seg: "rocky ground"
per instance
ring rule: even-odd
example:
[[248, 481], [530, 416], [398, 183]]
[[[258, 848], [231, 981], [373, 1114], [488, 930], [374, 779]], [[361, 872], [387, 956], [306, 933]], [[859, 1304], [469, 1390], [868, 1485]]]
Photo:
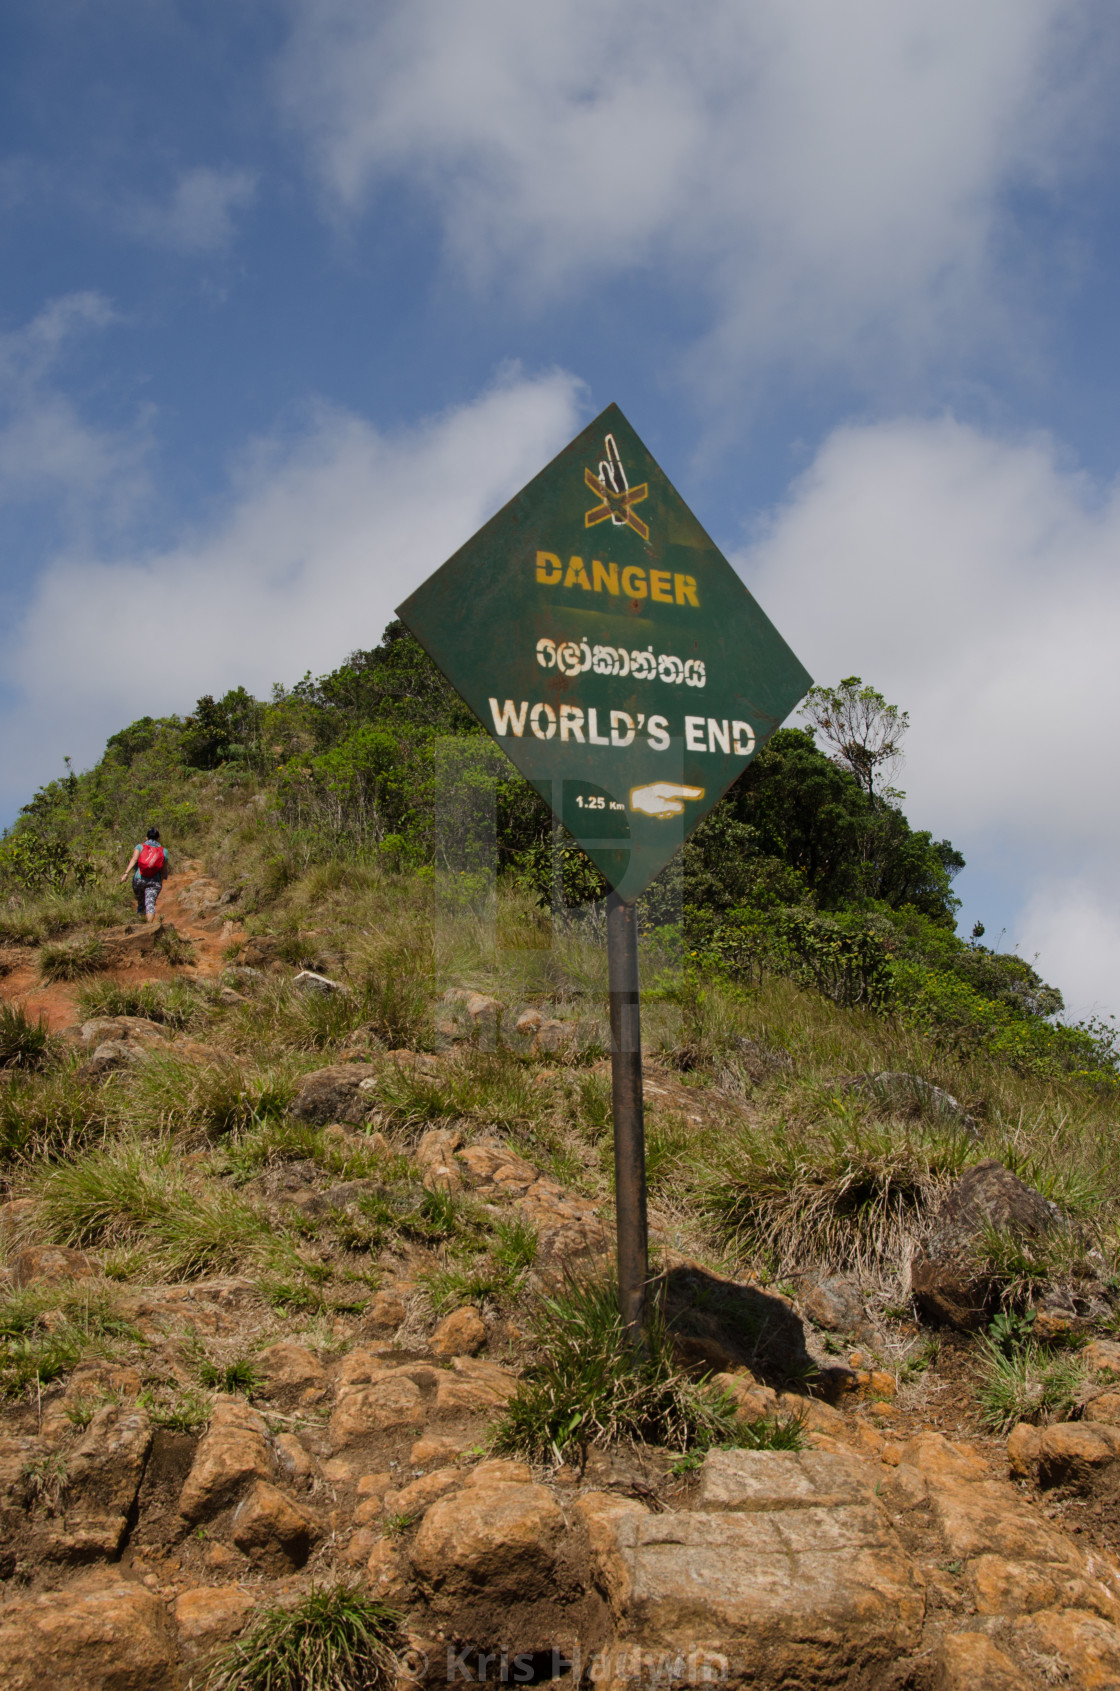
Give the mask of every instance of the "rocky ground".
[[[936, 1357], [915, 1321], [886, 1322], [852, 1282], [811, 1276], [785, 1290], [722, 1276], [675, 1247], [669, 1219], [654, 1214], [659, 1262], [683, 1366], [730, 1392], [746, 1420], [800, 1418], [803, 1449], [714, 1449], [687, 1457], [631, 1445], [537, 1466], [491, 1453], [490, 1432], [533, 1354], [521, 1310], [465, 1301], [437, 1319], [417, 1289], [430, 1255], [414, 1241], [362, 1253], [335, 1225], [377, 1180], [337, 1174], [351, 1153], [399, 1151], [377, 1108], [390, 1069], [433, 1073], [457, 1062], [454, 1029], [498, 1015], [491, 1000], [463, 993], [449, 1003], [444, 1052], [354, 1050], [302, 1078], [291, 1116], [320, 1127], [338, 1162], [279, 1155], [255, 1170], [239, 1191], [279, 1226], [297, 1219], [322, 1259], [375, 1260], [377, 1273], [312, 1321], [280, 1306], [250, 1274], [135, 1284], [103, 1253], [43, 1242], [36, 1199], [13, 1188], [2, 1211], [9, 1294], [57, 1291], [111, 1314], [120, 1332], [111, 1357], [88, 1359], [8, 1399], [0, 1423], [0, 1685], [16, 1691], [145, 1691], [204, 1683], [214, 1650], [239, 1636], [262, 1606], [294, 1604], [311, 1587], [344, 1577], [402, 1611], [401, 1684], [586, 1678], [620, 1687], [680, 1679], [780, 1688], [840, 1686], [945, 1691], [1120, 1687], [1120, 1575], [1115, 1502], [1120, 1476], [1120, 1344], [1099, 1336], [1081, 1353], [1087, 1379], [1069, 1420], [985, 1435], [968, 1389], [966, 1340], [949, 1332]], [[526, 1222], [537, 1236], [536, 1281], [611, 1252], [610, 1210], [541, 1170], [497, 1128], [466, 1124], [418, 1132], [408, 1153], [427, 1191], [463, 1194], [483, 1217]], [[72, 1047], [88, 1084], [169, 1045], [203, 1065], [209, 1048], [138, 1016], [75, 1021], [75, 987], [38, 985], [30, 959], [12, 950], [2, 988], [41, 1013]], [[239, 931], [199, 865], [188, 865], [164, 894], [162, 921], [194, 946], [190, 962], [167, 963], [150, 928], [116, 936], [118, 979], [222, 978], [238, 994], [225, 952]], [[990, 1163], [951, 1195], [945, 1217], [1027, 1215], [1043, 1200]], [[969, 1290], [947, 1246], [916, 1267], [915, 1286], [967, 1328]], [[649, 1064], [647, 1087], [686, 1117], [739, 1105]], [[537, 1015], [519, 1029], [526, 1047], [548, 1051], [549, 1018]], [[201, 1409], [186, 1410], [205, 1355], [213, 1383]]]

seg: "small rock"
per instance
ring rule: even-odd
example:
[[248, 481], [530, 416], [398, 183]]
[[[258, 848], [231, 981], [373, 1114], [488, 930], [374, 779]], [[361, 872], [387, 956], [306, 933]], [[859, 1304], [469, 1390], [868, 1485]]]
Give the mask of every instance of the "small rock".
[[275, 1486], [265, 1481], [257, 1481], [235, 1511], [232, 1526], [232, 1541], [257, 1564], [269, 1570], [282, 1571], [302, 1567], [306, 1561], [312, 1545], [323, 1535], [323, 1527], [317, 1517], [305, 1506], [289, 1498]]
[[1120, 1342], [1097, 1339], [1090, 1342], [1080, 1354], [1080, 1360], [1091, 1370], [1098, 1373], [1120, 1374]]
[[324, 1478], [333, 1486], [350, 1484], [353, 1478], [353, 1467], [351, 1463], [341, 1458], [332, 1458], [321, 1463], [321, 1471]]
[[1037, 1427], [1029, 1423], [1021, 1422], [1015, 1426], [1008, 1438], [1008, 1458], [1010, 1473], [1017, 1478], [1033, 1478], [1036, 1473], [1041, 1447], [1041, 1435]]
[[106, 1403], [96, 1413], [68, 1460], [68, 1482], [61, 1498], [62, 1507], [50, 1519], [43, 1536], [43, 1553], [50, 1558], [79, 1561], [116, 1556], [122, 1546], [141, 1481], [153, 1433], [146, 1412], [134, 1406]]
[[530, 1050], [531, 1055], [559, 1054], [565, 1051], [571, 1044], [575, 1031], [572, 1025], [556, 1019], [548, 1019], [541, 1022], [537, 1028]]
[[309, 992], [317, 995], [328, 996], [336, 994], [347, 995], [350, 991], [346, 986], [325, 976], [310, 970], [303, 970], [296, 974], [293, 980], [293, 985], [297, 990]]
[[1120, 1427], [1120, 1392], [1105, 1392], [1088, 1402], [1083, 1411], [1084, 1420], [1088, 1422], [1099, 1423]]
[[747, 1371], [733, 1373], [722, 1373], [714, 1375], [710, 1383], [713, 1388], [727, 1394], [734, 1400], [736, 1411], [743, 1420], [752, 1421], [774, 1416], [778, 1406], [778, 1398], [773, 1389], [759, 1384]]
[[1107, 1425], [1081, 1422], [1056, 1424], [1042, 1430], [1038, 1458], [1039, 1483], [1045, 1488], [1061, 1485], [1071, 1485], [1087, 1489], [1094, 1474], [1111, 1465], [1120, 1455], [1120, 1429]]
[[371, 1107], [371, 1099], [359, 1089], [364, 1079], [376, 1079], [377, 1071], [374, 1066], [354, 1063], [332, 1065], [304, 1076], [290, 1113], [298, 1119], [324, 1125], [337, 1122], [357, 1124], [365, 1120]]
[[373, 1298], [362, 1313], [359, 1326], [362, 1333], [395, 1332], [406, 1319], [407, 1311], [405, 1304], [399, 1296], [389, 1291], [379, 1291]]
[[346, 1562], [352, 1566], [360, 1566], [365, 1563], [373, 1550], [383, 1537], [380, 1529], [369, 1522], [358, 1520], [363, 1511], [358, 1511], [355, 1517], [355, 1522], [360, 1528], [351, 1537], [343, 1554]]
[[527, 1484], [532, 1483], [532, 1473], [529, 1464], [521, 1461], [499, 1458], [493, 1458], [479, 1463], [471, 1472], [466, 1481], [467, 1486], [483, 1485], [496, 1482]]
[[275, 1436], [274, 1445], [278, 1467], [285, 1477], [302, 1489], [309, 1487], [314, 1480], [318, 1465], [297, 1436], [291, 1433], [283, 1433]]
[[293, 1342], [281, 1342], [268, 1347], [260, 1353], [258, 1360], [262, 1374], [271, 1386], [276, 1387], [313, 1385], [320, 1386], [326, 1383], [326, 1373], [318, 1357], [307, 1348]]
[[1024, 1680], [1015, 1663], [984, 1634], [979, 1632], [949, 1634], [942, 1639], [934, 1653], [932, 1667], [932, 1691], [1022, 1691]]
[[387, 1472], [365, 1474], [357, 1480], [356, 1490], [358, 1497], [381, 1499], [393, 1484], [392, 1476]]
[[853, 1334], [862, 1325], [865, 1313], [858, 1286], [855, 1282], [837, 1277], [820, 1278], [804, 1277], [798, 1283], [798, 1298], [807, 1316], [818, 1326], [829, 1331]]
[[337, 1448], [354, 1439], [399, 1428], [424, 1425], [426, 1413], [420, 1390], [412, 1380], [401, 1376], [391, 1376], [368, 1386], [356, 1386], [340, 1394], [330, 1422], [330, 1434]]
[[240, 1553], [221, 1542], [214, 1542], [209, 1545], [203, 1555], [204, 1566], [213, 1571], [226, 1572], [235, 1569], [244, 1571], [247, 1559]]
[[411, 1517], [419, 1516], [434, 1502], [448, 1491], [463, 1483], [463, 1475], [456, 1469], [439, 1469], [418, 1478], [397, 1492], [389, 1492], [384, 1495], [383, 1505], [393, 1513]]
[[475, 1355], [486, 1343], [487, 1331], [477, 1307], [467, 1305], [454, 1310], [436, 1325], [429, 1346], [439, 1355], [447, 1357]]
[[528, 1008], [518, 1017], [514, 1025], [516, 1033], [524, 1038], [533, 1037], [545, 1019], [541, 1012], [535, 1008]]
[[423, 1182], [428, 1189], [456, 1190], [462, 1185], [462, 1173], [454, 1154], [463, 1139], [459, 1130], [433, 1129], [423, 1135], [414, 1154], [414, 1159], [421, 1169]]
[[90, 1277], [95, 1270], [84, 1252], [76, 1249], [48, 1246], [28, 1246], [17, 1252], [11, 1262], [13, 1284], [20, 1289], [34, 1282], [58, 1283], [62, 1281]]
[[426, 1435], [412, 1444], [409, 1456], [410, 1467], [423, 1468], [434, 1465], [445, 1466], [457, 1460], [464, 1446], [462, 1442], [449, 1437]]
[[181, 1648], [188, 1659], [193, 1659], [234, 1638], [242, 1631], [256, 1605], [255, 1597], [235, 1586], [198, 1587], [182, 1592], [176, 1600], [173, 1610]]
[[240, 1398], [224, 1398], [215, 1402], [208, 1431], [201, 1441], [179, 1501], [179, 1512], [188, 1522], [203, 1518], [232, 1503], [245, 1484], [254, 1479], [268, 1480], [273, 1472], [273, 1455], [266, 1424], [261, 1416]]
[[407, 1604], [411, 1598], [414, 1589], [407, 1562], [398, 1549], [387, 1539], [381, 1538], [371, 1549], [367, 1562], [367, 1573], [371, 1595], [377, 1600], [395, 1605]]

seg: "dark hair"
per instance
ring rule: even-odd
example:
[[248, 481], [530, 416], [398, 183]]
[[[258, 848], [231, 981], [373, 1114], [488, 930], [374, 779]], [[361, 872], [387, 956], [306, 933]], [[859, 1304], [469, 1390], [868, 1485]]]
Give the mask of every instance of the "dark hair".
[[148, 829], [146, 837], [150, 840], [154, 840], [158, 841], [160, 837], [159, 829], [153, 826]]

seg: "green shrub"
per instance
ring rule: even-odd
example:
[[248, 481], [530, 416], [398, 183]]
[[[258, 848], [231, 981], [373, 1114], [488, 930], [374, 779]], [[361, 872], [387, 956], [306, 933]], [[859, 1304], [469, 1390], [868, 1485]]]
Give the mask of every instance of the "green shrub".
[[397, 1679], [394, 1652], [400, 1641], [401, 1617], [394, 1610], [367, 1597], [359, 1587], [342, 1584], [312, 1591], [292, 1608], [270, 1606], [259, 1611], [241, 1638], [221, 1651], [203, 1682], [204, 1691], [386, 1691]]
[[674, 1364], [671, 1335], [657, 1306], [652, 1310], [642, 1349], [637, 1348], [619, 1313], [617, 1289], [613, 1281], [570, 1278], [558, 1292], [543, 1298], [532, 1325], [544, 1357], [527, 1371], [496, 1426], [495, 1449], [535, 1460], [561, 1460], [573, 1452], [585, 1453], [588, 1447], [638, 1439], [680, 1450], [738, 1443], [743, 1433], [732, 1400], [688, 1379]]
[[0, 1003], [0, 1067], [30, 1070], [41, 1068], [51, 1050], [51, 1043], [48, 1030], [41, 1017], [33, 1024], [21, 1006], [6, 1000]]
[[242, 1357], [221, 1365], [207, 1358], [199, 1365], [199, 1377], [203, 1387], [229, 1394], [238, 1393], [250, 1397], [260, 1389], [261, 1377], [258, 1369], [249, 1358]]
[[178, 1029], [186, 1028], [208, 1000], [194, 984], [149, 982], [124, 984], [109, 980], [88, 982], [79, 989], [77, 999], [79, 1015], [82, 1020], [115, 1017], [134, 1017], [146, 1019]]

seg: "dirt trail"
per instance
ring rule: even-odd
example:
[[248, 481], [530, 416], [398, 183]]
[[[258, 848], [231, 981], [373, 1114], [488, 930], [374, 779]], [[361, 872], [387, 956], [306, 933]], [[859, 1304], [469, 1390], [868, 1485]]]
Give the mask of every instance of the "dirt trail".
[[[223, 954], [240, 925], [227, 921], [213, 906], [197, 911], [198, 898], [188, 892], [206, 878], [202, 864], [188, 861], [180, 871], [167, 877], [157, 908], [157, 920], [150, 931], [173, 927], [179, 935], [193, 943], [194, 962], [172, 966], [158, 953], [130, 958], [124, 966], [110, 968], [78, 981], [45, 984], [40, 980], [38, 953], [34, 947], [0, 948], [0, 970], [7, 966], [0, 978], [0, 998], [19, 1002], [31, 1018], [41, 1018], [53, 1032], [73, 1024], [77, 1018], [77, 996], [82, 986], [91, 980], [112, 980], [136, 986], [146, 981], [213, 978], [221, 972], [225, 961]], [[102, 931], [107, 942], [140, 933], [145, 925], [134, 916], [119, 927]], [[127, 887], [120, 887], [122, 912], [130, 901]]]

